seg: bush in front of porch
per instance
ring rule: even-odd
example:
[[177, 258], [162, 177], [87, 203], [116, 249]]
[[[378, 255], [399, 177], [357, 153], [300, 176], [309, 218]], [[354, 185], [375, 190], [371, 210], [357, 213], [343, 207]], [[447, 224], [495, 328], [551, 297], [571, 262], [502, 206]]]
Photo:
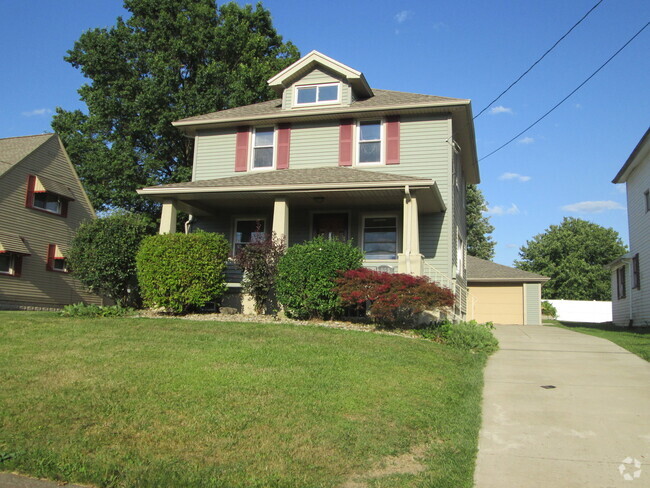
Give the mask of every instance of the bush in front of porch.
[[335, 281], [339, 276], [339, 272], [360, 268], [363, 260], [363, 254], [361, 250], [350, 242], [344, 242], [336, 240], [328, 240], [319, 236], [310, 241], [289, 247], [286, 253], [278, 262], [277, 291], [278, 298], [288, 316], [299, 319], [315, 318], [328, 319], [342, 313], [342, 307], [338, 295], [334, 290]]
[[450, 290], [430, 281], [427, 277], [404, 274], [394, 274], [362, 268], [344, 272], [336, 281], [335, 291], [339, 296], [343, 305], [348, 307], [365, 308], [369, 303], [369, 314], [372, 320], [379, 324], [391, 327], [410, 327], [415, 325], [421, 313], [425, 311], [444, 310], [454, 306], [454, 295]]
[[162, 308], [171, 313], [184, 313], [203, 306], [221, 297], [226, 292], [225, 269], [230, 245], [223, 235], [198, 231], [190, 234], [167, 234], [151, 236], [144, 239], [136, 256], [138, 279], [143, 300], [145, 305], [154, 308]]

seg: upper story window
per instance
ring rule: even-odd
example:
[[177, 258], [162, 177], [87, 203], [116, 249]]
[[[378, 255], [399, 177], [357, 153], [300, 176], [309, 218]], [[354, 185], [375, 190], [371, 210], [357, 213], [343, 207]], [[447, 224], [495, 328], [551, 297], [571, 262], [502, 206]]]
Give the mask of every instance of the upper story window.
[[53, 214], [65, 217], [67, 217], [68, 203], [74, 200], [71, 190], [63, 184], [40, 176], [29, 175], [27, 184], [26, 207]]
[[632, 287], [635, 289], [641, 289], [640, 270], [639, 255], [640, 254], [636, 253], [632, 260], [632, 268], [633, 280]]
[[358, 163], [382, 163], [382, 123], [379, 119], [374, 121], [363, 121], [359, 122], [358, 139]]
[[329, 83], [327, 84], [297, 86], [295, 90], [295, 95], [296, 105], [328, 104], [337, 103], [340, 99], [340, 83]]
[[274, 127], [261, 127], [254, 130], [253, 140], [252, 161], [252, 169], [272, 169], [274, 166], [274, 146], [275, 132]]

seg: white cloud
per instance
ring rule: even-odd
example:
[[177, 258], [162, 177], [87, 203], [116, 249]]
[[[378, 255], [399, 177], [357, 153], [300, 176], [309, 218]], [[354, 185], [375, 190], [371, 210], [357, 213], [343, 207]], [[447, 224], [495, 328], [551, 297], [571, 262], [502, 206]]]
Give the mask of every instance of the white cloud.
[[445, 29], [445, 30], [449, 27], [443, 22], [437, 22], [433, 24], [433, 29], [437, 31]]
[[536, 141], [535, 140], [535, 139], [527, 136], [519, 140], [518, 142], [522, 144], [530, 144]]
[[404, 23], [407, 20], [412, 16], [413, 12], [409, 10], [402, 10], [395, 15], [395, 20], [400, 24]]
[[616, 184], [615, 187], [615, 191], [620, 194], [626, 194], [626, 185], [622, 184]]
[[515, 173], [507, 172], [502, 174], [499, 178], [499, 180], [517, 180], [521, 182], [526, 182], [531, 180], [531, 176], [526, 176]]
[[575, 213], [585, 213], [587, 214], [600, 213], [611, 210], [625, 210], [625, 207], [619, 203], [614, 201], [609, 200], [607, 201], [585, 201], [567, 205], [561, 207], [562, 210]]
[[505, 247], [508, 248], [516, 248], [520, 247], [516, 244], [513, 243], [512, 243], [505, 244]]
[[583, 108], [581, 104], [580, 103], [576, 103], [575, 106], [576, 109], [581, 109]]
[[501, 106], [496, 106], [491, 108], [490, 110], [490, 114], [497, 115], [495, 114], [506, 113], [513, 114], [513, 112], [511, 108], [506, 107], [499, 105]]
[[520, 214], [520, 210], [516, 204], [512, 203], [510, 207], [506, 207], [498, 205], [493, 206], [488, 208], [487, 215], [515, 215]]
[[51, 110], [47, 108], [41, 108], [39, 109], [35, 109], [30, 111], [26, 111], [22, 112], [22, 115], [26, 117], [39, 116], [48, 115], [52, 113], [52, 110]]

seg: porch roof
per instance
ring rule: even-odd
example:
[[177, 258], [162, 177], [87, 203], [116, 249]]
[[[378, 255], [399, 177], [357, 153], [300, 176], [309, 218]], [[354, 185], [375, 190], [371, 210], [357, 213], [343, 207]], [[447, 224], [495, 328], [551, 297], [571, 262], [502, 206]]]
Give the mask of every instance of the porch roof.
[[[158, 201], [162, 201], [172, 199], [179, 203], [185, 203], [196, 208], [201, 208], [199, 201], [206, 202], [210, 201], [216, 204], [218, 200], [244, 200], [271, 201], [278, 196], [299, 196], [313, 198], [336, 195], [337, 201], [369, 201], [373, 199], [380, 199], [387, 203], [386, 196], [395, 201], [400, 201], [408, 187], [408, 191], [423, 190], [417, 194], [422, 194], [422, 210], [428, 212], [436, 212], [447, 210], [434, 180], [367, 170], [363, 170], [341, 167], [322, 167], [310, 169], [292, 169], [269, 171], [257, 171], [235, 176], [208, 180], [167, 184], [139, 189], [138, 193]], [[178, 206], [183, 210], [183, 204]]]

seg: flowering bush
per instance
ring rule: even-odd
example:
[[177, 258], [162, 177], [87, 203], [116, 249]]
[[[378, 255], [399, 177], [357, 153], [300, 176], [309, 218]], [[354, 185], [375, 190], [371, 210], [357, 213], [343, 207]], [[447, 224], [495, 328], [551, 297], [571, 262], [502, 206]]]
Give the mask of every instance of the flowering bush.
[[424, 311], [451, 307], [454, 303], [454, 295], [450, 290], [433, 283], [426, 277], [381, 272], [362, 268], [344, 272], [337, 280], [335, 290], [344, 306], [350, 306], [361, 308], [370, 303], [369, 313], [372, 319], [376, 322], [392, 326], [399, 325], [412, 325], [419, 314]]

